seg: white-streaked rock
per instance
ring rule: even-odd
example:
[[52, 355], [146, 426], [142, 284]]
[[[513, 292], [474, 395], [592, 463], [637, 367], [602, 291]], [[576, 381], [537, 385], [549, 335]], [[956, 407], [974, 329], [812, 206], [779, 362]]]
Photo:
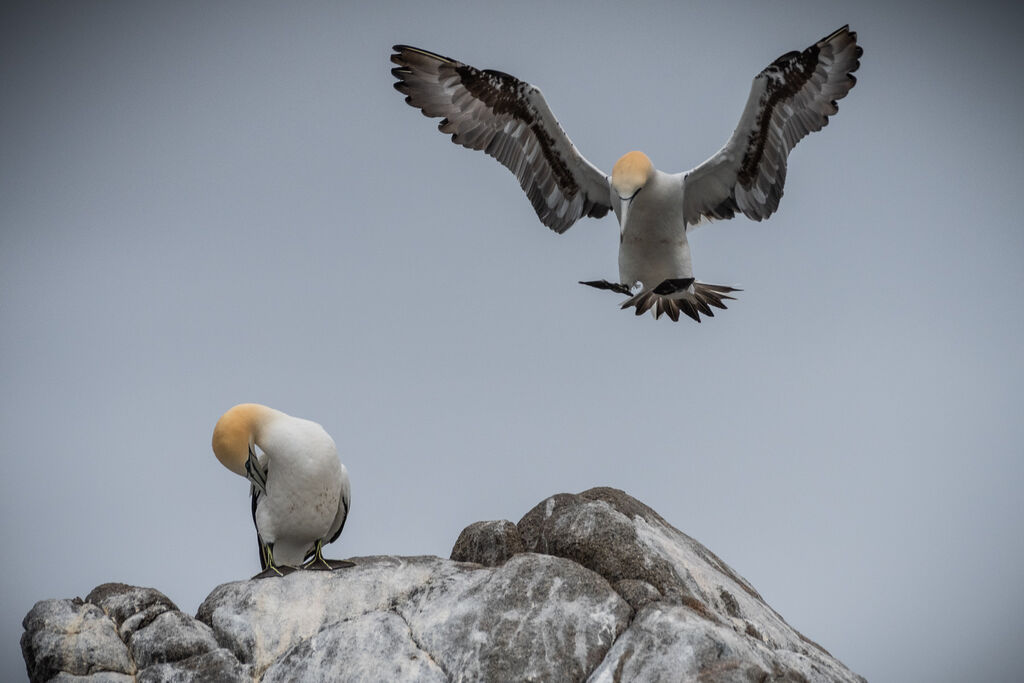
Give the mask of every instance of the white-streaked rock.
[[386, 611], [375, 611], [357, 617], [326, 626], [311, 638], [302, 641], [279, 658], [265, 673], [262, 679], [262, 683], [280, 683], [299, 680], [309, 683], [360, 683], [364, 681], [416, 681], [426, 683], [447, 683], [448, 678], [429, 653], [420, 649], [414, 641], [408, 624], [397, 613]]
[[599, 662], [628, 621], [632, 610], [603, 578], [573, 562], [545, 555], [521, 554], [493, 569], [431, 557], [409, 558], [383, 557], [354, 558], [355, 567], [332, 572], [296, 572], [283, 578], [227, 584], [216, 589], [199, 609], [198, 617], [211, 624], [219, 642], [229, 647], [242, 662], [251, 663], [259, 674], [328, 627], [372, 613], [395, 613], [408, 625], [410, 644], [430, 653], [432, 660], [445, 672], [460, 672], [469, 679], [494, 680], [534, 670], [538, 677], [553, 680], [580, 679]]
[[295, 572], [284, 577], [234, 582], [218, 586], [199, 607], [197, 617], [211, 626], [219, 643], [230, 650], [240, 661], [251, 664], [261, 673], [291, 648], [316, 634], [325, 626], [375, 611], [389, 611], [393, 605], [432, 580], [456, 582], [464, 575], [473, 573], [473, 566], [450, 562], [436, 557], [378, 557], [353, 558], [356, 566], [334, 572]]
[[432, 583], [395, 609], [406, 619], [417, 642], [434, 656], [444, 670], [465, 680], [540, 680], [563, 681], [581, 680], [599, 663], [616, 638], [628, 625], [632, 610], [602, 577], [569, 560], [523, 552], [492, 571], [478, 570], [470, 580], [457, 583]]
[[[747, 581], [702, 544], [672, 526], [655, 511], [619, 490], [601, 487], [577, 495], [559, 494], [542, 501], [523, 517], [518, 526], [528, 550], [567, 557], [605, 577], [637, 607], [639, 615], [618, 641], [609, 658], [624, 647], [635, 654], [649, 645], [650, 653], [662, 652], [656, 643], [668, 642], [664, 633], [679, 631], [675, 638], [680, 649], [686, 651], [688, 639], [706, 638], [719, 649], [737, 652], [736, 663], [749, 654], [749, 662], [777, 677], [806, 675], [809, 681], [863, 681], [821, 647], [798, 632], [770, 607]], [[733, 680], [717, 670], [717, 664], [705, 657], [696, 659], [696, 671], [715, 680]], [[631, 642], [651, 629], [651, 624], [659, 624], [661, 638]], [[610, 671], [627, 664], [628, 656], [620, 656]], [[648, 680], [645, 675], [623, 676], [622, 680]], [[650, 673], [658, 668], [651, 662], [643, 671]], [[607, 670], [603, 665], [594, 675]]]
[[47, 681], [61, 673], [81, 676], [103, 672], [134, 674], [136, 670], [125, 645], [120, 638], [114, 622], [96, 605], [76, 600], [44, 600], [36, 603], [22, 622], [25, 629], [21, 642], [30, 680]]
[[736, 632], [728, 625], [718, 624], [686, 606], [663, 603], [653, 603], [640, 610], [627, 632], [623, 634], [589, 679], [589, 683], [612, 683], [616, 681], [657, 681], [710, 680], [725, 683], [747, 683], [758, 681], [837, 681], [856, 683], [864, 680], [833, 661], [784, 650], [773, 650], [756, 639]]
[[298, 571], [283, 577], [233, 582], [215, 588], [192, 619], [158, 590], [106, 583], [82, 599], [40, 601], [24, 619], [23, 651], [31, 681], [88, 680], [97, 683], [184, 683], [192, 681], [362, 681], [538, 680], [607, 682], [625, 680], [785, 681], [863, 683], [862, 679], [790, 626], [764, 602], [752, 586], [704, 546], [678, 530], [645, 505], [616, 489], [598, 488], [578, 494], [558, 494], [540, 502], [515, 525], [505, 521], [472, 524], [452, 551], [455, 556], [484, 559], [488, 565], [437, 558], [382, 556], [351, 558], [355, 566], [330, 572]]
[[202, 681], [215, 681], [219, 683], [251, 683], [254, 679], [251, 667], [240, 663], [228, 650], [221, 648], [176, 661], [152, 665], [142, 670], [137, 677], [137, 683], [188, 683]]
[[107, 671], [101, 671], [96, 673], [82, 676], [61, 672], [54, 677], [49, 679], [49, 683], [136, 683], [136, 677], [126, 674]]

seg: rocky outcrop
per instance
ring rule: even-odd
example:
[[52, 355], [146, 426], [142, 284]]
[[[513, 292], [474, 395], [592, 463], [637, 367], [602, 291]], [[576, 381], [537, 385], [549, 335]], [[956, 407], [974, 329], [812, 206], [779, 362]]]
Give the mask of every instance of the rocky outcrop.
[[376, 680], [445, 681], [459, 680], [618, 681], [864, 681], [788, 625], [747, 582], [701, 544], [671, 526], [654, 511], [619, 490], [598, 487], [577, 495], [558, 494], [541, 502], [516, 524], [505, 520], [473, 523], [461, 533], [450, 558], [382, 556], [351, 558], [355, 566], [330, 572], [297, 571], [285, 577], [229, 583], [215, 588], [193, 617], [183, 613], [159, 591], [117, 584], [99, 586], [84, 600], [41, 600], [25, 617], [22, 647], [31, 680], [148, 681], [353, 681]]
[[88, 681], [109, 683], [137, 681], [252, 680], [251, 666], [244, 665], [218, 645], [209, 626], [178, 610], [174, 603], [157, 590], [109, 582], [94, 589], [85, 600], [45, 600], [37, 603], [25, 618], [21, 644], [31, 681]]

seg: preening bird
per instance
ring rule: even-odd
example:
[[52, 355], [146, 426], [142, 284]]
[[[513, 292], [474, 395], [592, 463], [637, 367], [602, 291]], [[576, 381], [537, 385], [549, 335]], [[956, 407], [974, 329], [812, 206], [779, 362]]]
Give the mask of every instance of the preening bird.
[[252, 514], [257, 533], [262, 569], [281, 574], [279, 566], [330, 569], [346, 565], [323, 558], [322, 546], [337, 539], [343, 529], [350, 506], [350, 484], [346, 468], [340, 461], [334, 441], [319, 423], [294, 417], [263, 405], [247, 403], [234, 406], [220, 417], [213, 432], [212, 445], [214, 454], [225, 467], [248, 480], [251, 484]]
[[777, 208], [783, 191], [788, 153], [807, 134], [821, 129], [838, 110], [836, 102], [852, 89], [862, 50], [847, 25], [800, 52], [787, 52], [754, 77], [749, 96], [734, 133], [718, 152], [687, 173], [669, 174], [656, 169], [643, 152], [628, 152], [615, 163], [610, 177], [584, 158], [563, 131], [538, 88], [501, 71], [483, 70], [419, 48], [397, 44], [391, 57], [396, 90], [406, 95], [406, 102], [430, 117], [444, 117], [438, 127], [458, 144], [485, 152], [513, 171], [543, 224], [561, 234], [583, 216], [600, 217], [613, 210], [620, 224], [619, 281], [601, 280], [580, 283], [629, 296], [621, 308], [635, 307], [637, 316], [652, 308], [657, 319], [663, 313], [678, 321], [680, 311], [700, 323], [700, 312], [713, 317], [712, 307], [723, 309], [735, 288], [695, 281], [686, 231], [704, 220], [732, 218], [738, 211], [756, 222], [768, 218]]

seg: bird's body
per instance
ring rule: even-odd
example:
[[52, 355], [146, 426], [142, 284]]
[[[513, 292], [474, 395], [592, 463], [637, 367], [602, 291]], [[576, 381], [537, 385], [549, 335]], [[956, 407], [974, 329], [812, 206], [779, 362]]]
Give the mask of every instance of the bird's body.
[[[682, 193], [681, 178], [656, 170], [644, 188], [631, 200], [626, 222], [620, 223], [621, 235], [619, 254], [620, 283], [659, 283], [667, 279], [693, 277], [692, 264], [682, 211], [682, 203], [676, 200]], [[617, 217], [622, 218], [622, 203], [617, 194], [613, 194], [612, 203]]]
[[320, 560], [320, 547], [340, 536], [350, 505], [350, 486], [347, 471], [338, 456], [334, 441], [319, 424], [258, 404], [240, 404], [227, 411], [216, 424], [213, 437], [213, 449], [217, 457], [227, 468], [249, 480], [251, 485], [253, 519], [257, 530], [263, 568], [276, 565], [299, 566], [313, 554]]
[[775, 212], [783, 191], [788, 153], [802, 137], [823, 127], [856, 81], [852, 74], [862, 53], [854, 34], [845, 26], [803, 51], [784, 54], [754, 78], [746, 105], [734, 133], [719, 152], [687, 173], [671, 174], [656, 170], [647, 155], [631, 151], [618, 160], [610, 177], [585, 159], [566, 136], [537, 88], [503, 72], [479, 69], [415, 47], [397, 45], [393, 56], [396, 89], [427, 116], [444, 117], [438, 129], [452, 135], [452, 142], [492, 155], [515, 174], [543, 224], [561, 234], [583, 216], [600, 217], [613, 210], [620, 223], [619, 282], [602, 280], [582, 283], [630, 296], [621, 307], [635, 307], [638, 315], [647, 310], [678, 320], [680, 311], [700, 322], [699, 314], [712, 315], [711, 306], [722, 308], [734, 288], [697, 282], [694, 278], [687, 231], [704, 220], [732, 218], [737, 211], [758, 222]]

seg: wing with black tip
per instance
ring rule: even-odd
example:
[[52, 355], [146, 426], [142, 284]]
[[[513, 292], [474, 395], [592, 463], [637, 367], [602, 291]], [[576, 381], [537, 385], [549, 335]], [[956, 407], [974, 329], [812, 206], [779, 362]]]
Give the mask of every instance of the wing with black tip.
[[799, 141], [810, 133], [821, 129], [838, 110], [837, 101], [846, 96], [857, 82], [853, 74], [858, 68], [863, 49], [856, 42], [857, 34], [845, 26], [801, 52], [791, 52], [781, 56], [754, 79], [749, 97], [739, 123], [730, 139], [720, 151], [687, 174], [684, 181], [684, 219], [689, 226], [706, 219], [732, 218], [737, 211], [756, 221], [768, 218], [777, 208], [784, 189], [788, 154]]

